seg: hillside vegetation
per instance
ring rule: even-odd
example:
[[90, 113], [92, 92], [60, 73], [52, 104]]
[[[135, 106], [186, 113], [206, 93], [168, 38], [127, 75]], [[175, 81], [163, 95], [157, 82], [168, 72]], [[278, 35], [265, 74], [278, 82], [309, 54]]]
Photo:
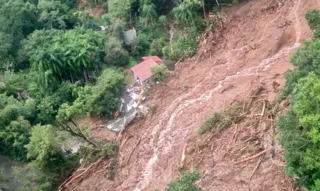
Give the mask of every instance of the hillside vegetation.
[[312, 9], [305, 15], [310, 27], [314, 32], [314, 36], [312, 40], [305, 41], [300, 49], [292, 55], [291, 62], [295, 67], [294, 71], [290, 71], [286, 74], [287, 84], [281, 96], [289, 96], [291, 104], [290, 111], [285, 115], [280, 117], [278, 121], [278, 125], [281, 130], [281, 142], [285, 150], [286, 171], [288, 175], [295, 179], [298, 185], [306, 188], [309, 190], [316, 191], [320, 190], [320, 149], [319, 144], [320, 138], [319, 134], [320, 130], [319, 128], [320, 120], [319, 109], [320, 101], [319, 97], [320, 93], [320, 74], [319, 65], [320, 61], [319, 57], [320, 53], [320, 41], [319, 37], [320, 27], [320, 11], [318, 10]]

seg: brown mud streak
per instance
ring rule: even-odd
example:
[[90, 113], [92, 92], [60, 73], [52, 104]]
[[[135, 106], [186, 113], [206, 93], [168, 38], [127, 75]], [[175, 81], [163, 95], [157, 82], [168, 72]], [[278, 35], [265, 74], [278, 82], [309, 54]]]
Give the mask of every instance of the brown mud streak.
[[[179, 175], [179, 166], [185, 145], [188, 141], [195, 137], [199, 139], [204, 138], [198, 136], [198, 130], [206, 116], [213, 112], [222, 110], [236, 99], [241, 100], [247, 99], [250, 92], [262, 84], [266, 89], [264, 100], [273, 101], [278, 93], [274, 91], [273, 82], [280, 84], [280, 90], [284, 85], [283, 73], [292, 68], [289, 62], [289, 57], [303, 39], [310, 38], [312, 34], [304, 18], [305, 12], [310, 8], [320, 8], [319, 2], [315, 0], [255, 0], [226, 10], [223, 15], [227, 19], [218, 39], [210, 39], [213, 35], [208, 35], [206, 41], [201, 41], [199, 51], [195, 57], [178, 64], [176, 71], [172, 74], [167, 82], [154, 87], [150, 93], [148, 104], [158, 106], [156, 114], [143, 120], [137, 121], [128, 128], [137, 134], [127, 141], [120, 151], [126, 161], [129, 154], [136, 142], [141, 139], [140, 143], [135, 149], [127, 165], [119, 166], [114, 182], [104, 178], [103, 174], [90, 176], [79, 184], [76, 190], [117, 190], [122, 191], [143, 190], [147, 191], [157, 189], [164, 190], [165, 186]], [[231, 144], [234, 129], [230, 127], [212, 140], [213, 148], [205, 153], [204, 158], [200, 161], [193, 161], [195, 165], [198, 162], [204, 176], [200, 186], [207, 190], [277, 190], [293, 188], [284, 174], [281, 148], [275, 145], [275, 160], [262, 161], [251, 180], [249, 184], [244, 179], [248, 178], [258, 164], [254, 161], [245, 165], [231, 167], [230, 162], [237, 160], [229, 156], [227, 161], [224, 157]], [[244, 131], [243, 127], [239, 125], [239, 139], [248, 133], [249, 137], [251, 132]], [[187, 161], [191, 151], [187, 147], [186, 152]], [[233, 87], [221, 93], [228, 85]], [[262, 124], [258, 124], [257, 132]]]

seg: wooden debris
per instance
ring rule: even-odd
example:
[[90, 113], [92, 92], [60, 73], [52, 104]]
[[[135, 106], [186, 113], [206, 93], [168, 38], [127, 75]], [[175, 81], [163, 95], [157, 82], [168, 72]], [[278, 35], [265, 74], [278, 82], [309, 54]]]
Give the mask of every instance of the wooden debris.
[[101, 170], [96, 171], [95, 173], [98, 174], [106, 170], [110, 167], [111, 162], [108, 163], [108, 164], [104, 166]]
[[251, 93], [251, 98], [247, 105], [247, 107], [245, 107], [245, 111], [249, 110], [251, 108], [252, 104], [254, 101], [258, 96], [259, 95], [260, 95], [263, 90], [264, 90], [266, 89], [262, 86], [259, 86], [258, 88]]
[[238, 164], [245, 162], [246, 162], [253, 159], [265, 154], [272, 149], [270, 148], [266, 149], [265, 150], [258, 153], [252, 156], [239, 161], [234, 163], [235, 165]]
[[129, 155], [128, 159], [127, 159], [125, 164], [126, 164], [127, 167], [128, 165], [128, 163], [134, 151], [141, 141], [141, 138], [139, 138], [139, 139], [135, 145], [134, 146]]
[[238, 124], [236, 124], [235, 129], [235, 131], [232, 138], [233, 143], [235, 143], [237, 139], [237, 132]]
[[220, 91], [220, 94], [224, 93], [224, 92], [233, 88], [235, 87], [232, 85], [230, 85]]
[[260, 115], [263, 116], [264, 116], [266, 107], [266, 100], [263, 100], [263, 106], [262, 111]]
[[93, 163], [88, 167], [87, 167], [85, 171], [79, 174], [74, 177], [70, 176], [72, 177], [70, 177], [64, 182], [59, 186], [58, 191], [63, 191], [64, 187], [69, 185], [70, 184], [75, 180], [81, 177], [82, 176], [91, 169], [102, 161], [105, 157], [101, 157], [101, 158], [97, 160], [97, 161]]
[[121, 142], [119, 149], [120, 150], [132, 136], [133, 135], [128, 135], [130, 136], [126, 136], [126, 139], [125, 137], [124, 141]]
[[262, 158], [261, 156], [259, 161], [252, 172], [249, 178], [250, 181], [256, 171], [259, 167], [263, 159], [263, 156]]
[[183, 168], [184, 166], [185, 161], [186, 157], [185, 153], [186, 151], [186, 149], [188, 144], [186, 143], [183, 149], [180, 163], [180, 168]]

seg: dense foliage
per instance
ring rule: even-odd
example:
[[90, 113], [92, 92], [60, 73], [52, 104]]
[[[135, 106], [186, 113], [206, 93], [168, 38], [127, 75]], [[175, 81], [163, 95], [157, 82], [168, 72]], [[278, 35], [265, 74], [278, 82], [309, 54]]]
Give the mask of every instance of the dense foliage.
[[[120, 103], [120, 96], [125, 85], [124, 70], [135, 60], [139, 61], [143, 55], [156, 55], [165, 59], [178, 60], [192, 56], [197, 50], [198, 38], [205, 26], [205, 22], [202, 18], [205, 9], [211, 11], [215, 5], [214, 1], [188, 0], [90, 0], [91, 7], [98, 6], [105, 9], [105, 14], [94, 18], [90, 16], [88, 10], [79, 8], [82, 2], [74, 0], [0, 0], [0, 80], [0, 153], [9, 156], [13, 159], [27, 162], [26, 167], [16, 168], [16, 173], [21, 181], [24, 190], [47, 191], [54, 190], [76, 165], [80, 157], [88, 160], [115, 153], [118, 147], [112, 142], [97, 142], [91, 138], [87, 128], [78, 124], [78, 120], [85, 116], [99, 115], [107, 119], [112, 118]], [[138, 33], [132, 44], [125, 44], [123, 32], [134, 27]], [[63, 144], [69, 139], [76, 139], [82, 146], [78, 153], [72, 153], [70, 148]], [[168, 72], [164, 65], [153, 69], [155, 80], [161, 80], [165, 78]], [[193, 182], [195, 175], [185, 175], [181, 182]], [[170, 185], [173, 189], [181, 183]], [[314, 19], [314, 12], [310, 17]]]
[[[294, 71], [289, 71], [286, 76], [287, 84], [283, 94], [289, 96], [292, 105], [290, 111], [285, 115], [280, 117], [278, 121], [278, 125], [281, 130], [281, 142], [286, 151], [285, 154], [285, 158], [287, 166], [286, 171], [289, 176], [294, 177], [298, 185], [313, 191], [316, 191], [320, 190], [320, 139], [320, 130], [319, 126], [320, 122], [320, 111], [318, 106], [320, 105], [320, 72], [319, 68], [320, 60], [320, 38], [314, 37], [311, 41], [307, 41], [292, 55], [291, 60], [295, 67]], [[309, 10], [306, 17], [312, 30], [317, 31], [320, 29], [320, 10]]]

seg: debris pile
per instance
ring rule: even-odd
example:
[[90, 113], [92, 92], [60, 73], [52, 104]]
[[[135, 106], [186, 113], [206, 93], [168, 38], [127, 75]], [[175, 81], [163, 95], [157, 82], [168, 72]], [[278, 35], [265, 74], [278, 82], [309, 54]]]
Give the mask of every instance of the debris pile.
[[123, 129], [129, 124], [136, 118], [136, 116], [142, 115], [143, 117], [147, 112], [147, 108], [140, 103], [147, 98], [144, 95], [144, 89], [148, 88], [150, 87], [146, 87], [142, 86], [137, 82], [133, 84], [126, 87], [125, 91], [122, 96], [121, 100], [122, 100], [120, 107], [120, 109], [116, 112], [115, 117], [117, 119], [109, 121], [108, 126], [107, 124], [108, 129], [115, 132], [119, 132]]
[[[221, 181], [229, 179], [236, 179], [239, 174], [247, 179], [238, 180], [249, 186], [252, 180], [256, 181], [264, 171], [260, 169], [261, 164], [264, 170], [269, 166], [276, 165], [283, 166], [284, 162], [281, 156], [282, 150], [276, 137], [279, 132], [275, 127], [275, 121], [277, 114], [284, 111], [288, 106], [288, 100], [268, 102], [266, 98], [267, 93], [262, 85], [251, 93], [249, 101], [236, 101], [226, 110], [219, 113], [214, 113], [213, 116], [225, 116], [215, 120], [208, 120], [209, 118], [204, 122], [205, 127], [211, 125], [211, 128], [207, 127], [206, 131], [200, 132], [199, 137], [195, 137], [189, 140], [182, 154], [180, 165], [180, 169], [193, 169], [194, 167], [204, 169], [203, 175], [198, 184], [204, 187], [213, 183], [217, 177]], [[290, 180], [284, 180], [285, 184], [291, 185]], [[225, 164], [220, 167], [215, 164]], [[224, 128], [218, 128], [223, 125], [227, 126]], [[223, 146], [218, 143], [224, 142]], [[232, 113], [232, 117], [228, 114]], [[210, 166], [207, 164], [213, 164]]]

